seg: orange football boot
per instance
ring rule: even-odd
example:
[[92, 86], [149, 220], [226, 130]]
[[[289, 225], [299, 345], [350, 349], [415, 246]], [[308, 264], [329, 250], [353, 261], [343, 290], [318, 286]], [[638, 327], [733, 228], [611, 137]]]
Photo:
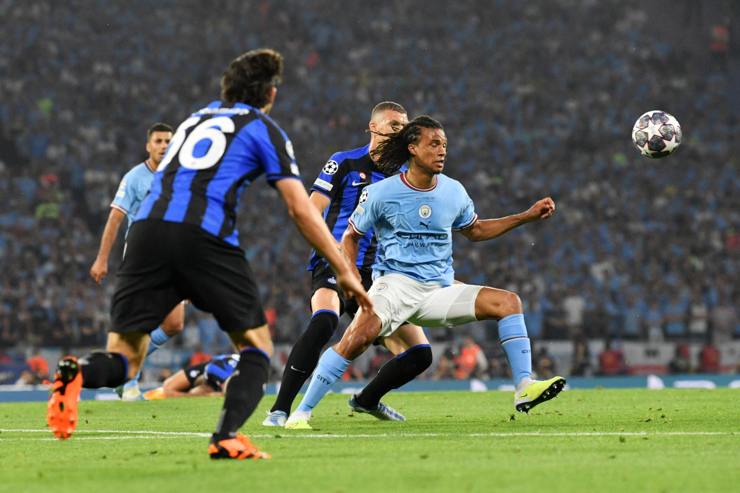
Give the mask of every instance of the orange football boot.
[[161, 400], [167, 397], [162, 387], [157, 387], [159, 388], [152, 389], [143, 393], [144, 400]]
[[246, 435], [238, 433], [235, 438], [225, 439], [210, 444], [208, 450], [211, 459], [235, 459], [239, 460], [246, 459], [271, 459], [271, 454], [260, 451], [250, 440]]
[[47, 410], [47, 423], [55, 437], [62, 440], [70, 437], [76, 427], [78, 414], [77, 409], [79, 396], [82, 388], [82, 374], [76, 357], [66, 356], [59, 362], [52, 387]]

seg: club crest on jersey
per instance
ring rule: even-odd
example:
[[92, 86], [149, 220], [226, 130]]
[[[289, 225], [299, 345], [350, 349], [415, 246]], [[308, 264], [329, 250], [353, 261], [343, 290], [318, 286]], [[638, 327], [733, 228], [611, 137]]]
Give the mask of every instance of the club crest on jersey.
[[368, 193], [369, 193], [367, 188], [364, 188], [361, 193], [358, 204], [362, 204], [367, 201], [368, 197]]
[[323, 168], [323, 172], [326, 174], [331, 175], [335, 174], [338, 170], [339, 166], [337, 162], [333, 160], [329, 160], [325, 165]]
[[430, 217], [432, 213], [432, 208], [428, 205], [425, 204], [421, 205], [418, 211], [420, 217], [424, 219], [426, 219]]

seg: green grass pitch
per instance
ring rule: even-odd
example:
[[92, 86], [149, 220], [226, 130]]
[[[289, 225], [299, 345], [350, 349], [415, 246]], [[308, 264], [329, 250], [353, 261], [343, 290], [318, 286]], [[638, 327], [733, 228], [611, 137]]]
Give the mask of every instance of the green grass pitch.
[[265, 450], [273, 454], [272, 461], [211, 461], [206, 454], [208, 432], [212, 431], [222, 401], [218, 398], [182, 399], [148, 402], [81, 402], [79, 431], [68, 441], [56, 441], [45, 428], [45, 403], [0, 404], [0, 491], [17, 492], [231, 492], [437, 492], [499, 491], [556, 492], [736, 492], [740, 483], [740, 390], [719, 389], [715, 390], [577, 390], [565, 392], [526, 415], [514, 413], [511, 394], [502, 392], [472, 393], [395, 393], [386, 400], [407, 416], [407, 423], [380, 422], [367, 415], [349, 415], [345, 395], [330, 394], [319, 406], [312, 422], [316, 430], [297, 432], [259, 426], [274, 396], [267, 396], [244, 430]]

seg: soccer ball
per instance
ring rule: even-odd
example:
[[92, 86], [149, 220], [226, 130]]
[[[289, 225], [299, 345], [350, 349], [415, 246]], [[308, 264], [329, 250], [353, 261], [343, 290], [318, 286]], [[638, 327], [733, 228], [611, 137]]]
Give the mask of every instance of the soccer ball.
[[682, 133], [680, 125], [676, 118], [666, 112], [658, 110], [653, 110], [645, 113], [639, 117], [634, 126], [632, 132], [632, 139], [634, 144], [643, 155], [652, 158], [662, 158], [672, 153], [679, 147], [682, 137]]

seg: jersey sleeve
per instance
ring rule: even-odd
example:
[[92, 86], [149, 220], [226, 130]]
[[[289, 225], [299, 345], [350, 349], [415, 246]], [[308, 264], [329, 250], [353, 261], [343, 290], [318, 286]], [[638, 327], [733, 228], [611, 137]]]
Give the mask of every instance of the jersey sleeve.
[[373, 190], [374, 187], [368, 185], [362, 192], [357, 206], [349, 219], [349, 226], [357, 233], [364, 236], [374, 225], [378, 217], [378, 213], [380, 205], [379, 194], [378, 190]]
[[473, 225], [477, 221], [478, 217], [475, 211], [474, 203], [467, 193], [465, 189], [461, 187], [461, 191], [463, 196], [459, 213], [452, 225], [452, 229], [457, 231], [465, 229]]
[[323, 167], [317, 178], [311, 187], [311, 192], [315, 191], [324, 195], [331, 199], [335, 198], [343, 180], [346, 175], [346, 167], [342, 166], [341, 154], [337, 153], [332, 155]]
[[117, 191], [111, 204], [111, 207], [115, 208], [128, 215], [132, 208], [136, 197], [135, 181], [129, 171], [122, 179]]
[[251, 135], [258, 147], [262, 166], [269, 184], [274, 186], [277, 181], [287, 178], [295, 178], [300, 179], [300, 174], [298, 166], [296, 162], [292, 144], [287, 135], [274, 122], [264, 117], [261, 121], [263, 128]]

